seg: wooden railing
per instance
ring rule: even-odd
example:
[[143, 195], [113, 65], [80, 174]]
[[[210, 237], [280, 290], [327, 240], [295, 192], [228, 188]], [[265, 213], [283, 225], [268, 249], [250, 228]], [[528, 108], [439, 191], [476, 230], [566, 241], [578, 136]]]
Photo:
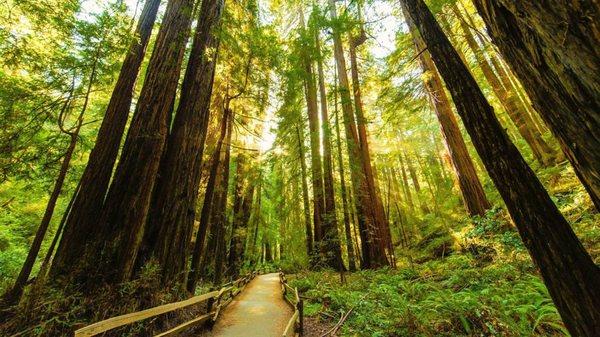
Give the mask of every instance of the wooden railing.
[[288, 322], [282, 336], [284, 337], [295, 336], [302, 336], [303, 334], [304, 323], [303, 306], [303, 301], [300, 297], [297, 288], [293, 288], [288, 285], [286, 277], [284, 273], [281, 270], [279, 273], [279, 277], [282, 289], [284, 299], [291, 305], [294, 310], [294, 313]]
[[161, 305], [156, 307], [107, 319], [82, 328], [75, 331], [75, 337], [83, 337], [94, 336], [112, 329], [120, 327], [144, 320], [153, 317], [204, 302], [208, 302], [208, 312], [191, 320], [181, 324], [167, 331], [156, 335], [155, 337], [160, 337], [172, 335], [184, 330], [203, 323], [209, 321], [215, 322], [218, 318], [222, 308], [228, 305], [233, 299], [244, 287], [248, 283], [257, 275], [257, 272], [253, 272], [236, 280], [223, 285], [219, 290], [212, 291], [208, 293], [196, 296], [183, 301]]

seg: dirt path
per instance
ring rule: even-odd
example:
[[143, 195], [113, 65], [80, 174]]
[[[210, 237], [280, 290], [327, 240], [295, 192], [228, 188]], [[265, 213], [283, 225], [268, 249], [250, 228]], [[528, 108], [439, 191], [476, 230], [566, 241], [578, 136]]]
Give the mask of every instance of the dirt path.
[[202, 337], [271, 337], [281, 336], [287, 324], [293, 313], [288, 304], [283, 300], [278, 275], [277, 273], [258, 276], [247, 285], [243, 292], [236, 297], [233, 302], [229, 304], [220, 315], [211, 332], [205, 332]]

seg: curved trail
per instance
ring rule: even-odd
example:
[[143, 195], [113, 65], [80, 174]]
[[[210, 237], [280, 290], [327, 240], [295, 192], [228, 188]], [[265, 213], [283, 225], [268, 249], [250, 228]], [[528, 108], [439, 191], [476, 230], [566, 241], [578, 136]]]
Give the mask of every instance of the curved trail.
[[241, 294], [240, 294], [219, 314], [219, 318], [211, 331], [205, 332], [200, 336], [209, 337], [270, 337], [281, 336], [287, 324], [293, 313], [290, 307], [283, 298], [277, 272], [258, 276], [248, 284]]

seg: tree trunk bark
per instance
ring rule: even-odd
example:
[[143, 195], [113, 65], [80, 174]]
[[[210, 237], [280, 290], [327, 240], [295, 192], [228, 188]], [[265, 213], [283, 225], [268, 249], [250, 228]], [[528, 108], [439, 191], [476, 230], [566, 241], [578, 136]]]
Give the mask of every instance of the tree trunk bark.
[[393, 250], [391, 246], [391, 236], [389, 230], [389, 223], [386, 221], [382, 202], [375, 183], [374, 172], [371, 162], [371, 158], [368, 141], [368, 134], [366, 128], [366, 120], [364, 116], [356, 52], [357, 48], [366, 41], [366, 35], [361, 26], [361, 35], [351, 38], [349, 51], [351, 68], [351, 73], [357, 129], [359, 138], [359, 144], [362, 166], [364, 173], [368, 195], [371, 205], [374, 225], [371, 231], [371, 240], [373, 244], [378, 246], [374, 253], [373, 257], [376, 261], [377, 266], [391, 265]]
[[470, 49], [471, 49], [484, 76], [490, 85], [493, 91], [511, 120], [515, 125], [519, 133], [527, 143], [531, 149], [537, 161], [546, 166], [552, 165], [555, 161], [555, 157], [550, 147], [543, 139], [534, 127], [533, 122], [527, 112], [513, 93], [509, 92], [509, 88], [505, 88], [498, 77], [494, 72], [491, 65], [485, 57], [482, 49], [477, 43], [467, 23], [460, 12], [456, 4], [452, 4], [450, 8], [459, 20], [465, 39]]
[[216, 246], [214, 275], [213, 284], [218, 285], [221, 283], [223, 273], [226, 254], [225, 240], [227, 221], [227, 214], [226, 212], [228, 196], [229, 177], [230, 167], [231, 143], [233, 127], [233, 119], [234, 115], [232, 111], [230, 111], [231, 117], [228, 122], [226, 144], [224, 159], [222, 163], [222, 177], [220, 189], [220, 194], [218, 208], [212, 211], [216, 211], [215, 234]]
[[204, 199], [199, 222], [199, 228], [197, 232], [195, 245], [194, 247], [189, 275], [187, 283], [187, 289], [190, 293], [194, 293], [200, 276], [202, 256], [211, 218], [212, 209], [214, 201], [215, 192], [215, 188], [217, 184], [221, 155], [222, 146], [226, 136], [229, 116], [229, 109], [223, 110], [223, 116], [220, 127], [220, 135], [218, 140], [212, 158], [210, 172], [205, 191]]
[[422, 199], [421, 194], [421, 189], [415, 168], [412, 162], [405, 152], [399, 154], [405, 157], [409, 174], [414, 186], [415, 190], [416, 197], [422, 212], [425, 214], [430, 213], [430, 210], [426, 204]]
[[325, 193], [324, 203], [325, 207], [324, 209], [322, 235], [324, 252], [327, 265], [335, 269], [345, 270], [342, 259], [335, 204], [334, 186], [331, 147], [331, 131], [328, 113], [327, 99], [320, 43], [319, 32], [315, 29], [315, 42], [318, 76], [318, 80], [320, 96], [323, 150], [324, 193]]
[[579, 178], [588, 192], [596, 208], [600, 211], [600, 126], [600, 100], [600, 76], [600, 35], [598, 31], [597, 23], [600, 19], [600, 9], [596, 1], [588, 0], [575, 2], [566, 0], [556, 0], [549, 3], [543, 2], [492, 0], [475, 0], [474, 2], [487, 27], [492, 40], [498, 47], [505, 59], [524, 86], [536, 109], [556, 137]]
[[[424, 82], [429, 98], [429, 100], [437, 117], [441, 130], [450, 158], [466, 210], [471, 216], [478, 215], [482, 216], [491, 206], [487, 199], [471, 157], [468, 151], [442, 82], [440, 77], [428, 51], [420, 54], [419, 58], [424, 76]], [[423, 51], [426, 47], [408, 14], [406, 13], [407, 22], [411, 31], [416, 52]]]
[[344, 164], [342, 155], [341, 136], [339, 125], [339, 120], [337, 100], [337, 90], [334, 94], [335, 116], [335, 124], [337, 147], [338, 171], [340, 178], [340, 184], [342, 203], [344, 227], [346, 240], [346, 246], [348, 254], [349, 270], [353, 271], [357, 270], [357, 265], [356, 261], [351, 229], [351, 223], [345, 176]]
[[[244, 196], [236, 194], [236, 198], [241, 197], [240, 204], [236, 213], [234, 206], [234, 217], [232, 235], [230, 242], [230, 249], [228, 259], [228, 263], [229, 275], [234, 278], [237, 278], [245, 255], [244, 246], [246, 240], [248, 228], [248, 223], [250, 216], [255, 187], [254, 183], [250, 182], [243, 195]], [[241, 189], [239, 193], [243, 192]]]
[[302, 191], [303, 193], [303, 208], [305, 220], [306, 241], [306, 245], [307, 255], [310, 259], [313, 255], [313, 233], [310, 214], [310, 202], [308, 193], [307, 174], [307, 170], [305, 161], [304, 144], [303, 138], [301, 134], [302, 132], [299, 126], [296, 126], [296, 130], [298, 143], [299, 154], [299, 158], [301, 166]]
[[[380, 249], [380, 245], [372, 239], [373, 234], [376, 230], [372, 205], [364, 172], [359, 137], [356, 125], [350, 92], [349, 82], [341, 37], [339, 32], [334, 26], [333, 33], [334, 49], [339, 85], [338, 89], [340, 94], [347, 145], [350, 163], [350, 170], [352, 183], [361, 243], [362, 260], [361, 267], [366, 269], [379, 267], [386, 264], [381, 263], [382, 257], [385, 258], [385, 252]], [[337, 13], [334, 0], [329, 0], [330, 14], [332, 20], [337, 20]]]
[[410, 187], [408, 183], [408, 178], [406, 170], [406, 166], [403, 158], [400, 153], [398, 156], [400, 161], [400, 168], [402, 176], [402, 185], [404, 190], [405, 198], [409, 207], [410, 211], [414, 211], [414, 204]]
[[477, 84], [440, 28], [423, 0], [403, 0], [412, 19], [415, 23], [424, 39], [435, 63], [452, 95], [458, 111], [473, 142], [508, 209], [526, 246], [539, 269], [551, 296], [569, 331], [575, 336], [596, 336], [600, 333], [600, 269], [595, 264], [540, 182], [511, 142], [495, 117], [493, 109], [488, 103]]
[[[321, 158], [320, 130], [318, 114], [317, 92], [311, 57], [308, 53], [310, 48], [307, 43], [303, 43], [301, 54], [301, 60], [304, 72], [303, 77], [309, 125], [312, 179], [314, 211], [313, 221], [314, 223], [314, 240], [316, 252], [322, 252], [323, 224], [325, 209], [323, 178], [323, 172]], [[308, 41], [309, 37], [305, 27], [302, 10], [300, 10], [300, 21], [302, 34], [308, 36], [300, 37]]]
[[160, 168], [144, 242], [152, 251], [160, 265], [164, 284], [179, 283], [184, 280], [186, 272], [186, 264], [193, 227], [201, 173], [201, 165], [209, 118], [209, 109], [211, 100], [219, 43], [216, 31], [219, 26], [224, 4], [223, 0], [208, 0], [202, 1], [192, 48], [182, 86], [180, 99], [165, 153]]
[[103, 265], [105, 279], [111, 283], [116, 283], [127, 280], [131, 275], [139, 247], [142, 240], [152, 194], [168, 133], [168, 123], [173, 107], [183, 58], [190, 28], [193, 0], [171, 0], [167, 7], [162, 25], [157, 38], [144, 83], [115, 174], [103, 206], [103, 212], [98, 230], [104, 245], [100, 250], [104, 250], [107, 255]]
[[136, 81], [154, 25], [161, 0], [146, 0], [135, 31], [136, 38], [130, 45], [106, 111], [96, 139], [96, 145], [90, 153], [87, 165], [80, 180], [80, 188], [74, 196], [73, 206], [65, 224], [65, 228], [52, 264], [51, 273], [56, 276], [70, 272], [75, 264], [79, 262], [86, 246], [96, 239], [91, 235], [96, 225], [101, 213], [103, 201], [107, 192], [114, 165], [118, 154], [122, 138], [127, 122]]

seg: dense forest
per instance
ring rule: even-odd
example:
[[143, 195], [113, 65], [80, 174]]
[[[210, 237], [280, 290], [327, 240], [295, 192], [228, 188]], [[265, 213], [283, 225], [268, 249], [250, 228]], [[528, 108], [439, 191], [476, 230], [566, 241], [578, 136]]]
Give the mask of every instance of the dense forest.
[[[600, 336], [600, 4], [594, 0], [343, 0], [4, 0], [0, 6], [0, 336], [71, 336], [76, 329], [108, 318], [190, 298], [253, 271], [284, 271], [304, 298], [305, 336], [325, 336], [337, 322], [338, 336]], [[110, 331], [106, 336], [149, 336], [195, 313], [190, 311]]]

